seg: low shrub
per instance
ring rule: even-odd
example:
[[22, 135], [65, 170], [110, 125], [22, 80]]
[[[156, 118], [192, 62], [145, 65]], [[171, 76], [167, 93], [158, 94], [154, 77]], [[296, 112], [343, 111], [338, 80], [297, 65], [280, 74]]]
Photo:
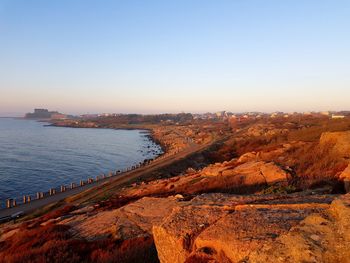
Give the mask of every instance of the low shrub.
[[147, 262], [154, 263], [158, 262], [157, 254], [152, 237], [140, 237], [133, 239], [122, 241], [110, 239], [89, 242], [83, 239], [79, 239], [75, 238], [70, 234], [68, 226], [51, 224], [44, 226], [37, 227], [30, 229], [24, 229], [6, 240], [0, 243], [0, 262], [13, 263], [20, 263], [27, 262], [44, 263], [51, 262], [55, 263], [76, 262], [121, 262], [130, 263]]
[[322, 184], [322, 182], [329, 183], [336, 182], [338, 175], [346, 168], [347, 164], [344, 160], [332, 152], [333, 147], [332, 142], [322, 146], [317, 143], [312, 143], [303, 147], [290, 149], [288, 152], [288, 161], [290, 165], [296, 173], [295, 182], [297, 186], [305, 189], [310, 187], [313, 185]]

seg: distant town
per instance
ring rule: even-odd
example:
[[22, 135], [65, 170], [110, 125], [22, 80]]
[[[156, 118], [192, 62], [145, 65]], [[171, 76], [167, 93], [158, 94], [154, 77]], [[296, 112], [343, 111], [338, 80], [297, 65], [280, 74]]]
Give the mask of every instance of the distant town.
[[25, 118], [30, 119], [48, 119], [52, 120], [79, 119], [86, 119], [104, 117], [117, 117], [115, 118], [126, 116], [132, 118], [150, 116], [152, 116], [161, 122], [166, 122], [170, 123], [175, 122], [181, 117], [181, 119], [191, 120], [218, 120], [237, 121], [241, 121], [249, 119], [272, 118], [288, 118], [300, 116], [324, 117], [328, 117], [332, 119], [342, 119], [350, 115], [350, 111], [333, 111], [311, 112], [294, 112], [290, 113], [280, 112], [267, 113], [257, 112], [252, 112], [234, 113], [227, 111], [221, 111], [213, 113], [194, 114], [190, 113], [168, 114], [156, 114], [152, 115], [132, 114], [108, 113], [94, 114], [72, 115], [64, 114], [57, 111], [50, 111], [47, 109], [36, 108], [34, 112], [25, 114]]

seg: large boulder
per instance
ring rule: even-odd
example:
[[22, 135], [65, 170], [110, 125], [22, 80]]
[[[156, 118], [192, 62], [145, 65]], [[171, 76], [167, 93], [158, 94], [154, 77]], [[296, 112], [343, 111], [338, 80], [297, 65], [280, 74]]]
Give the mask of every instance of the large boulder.
[[217, 194], [205, 194], [195, 198], [182, 207], [175, 208], [171, 214], [160, 224], [155, 224], [153, 228], [153, 235], [157, 250], [160, 263], [202, 262], [199, 260], [207, 259], [203, 262], [244, 262], [253, 251], [258, 251], [265, 246], [273, 246], [276, 239], [286, 234], [296, 225], [313, 213], [323, 211], [328, 208], [332, 199], [327, 196], [288, 195], [284, 196], [241, 196]]
[[[218, 164], [212, 165], [202, 170], [200, 173], [205, 176], [220, 177], [227, 177], [226, 183], [232, 183], [232, 187], [242, 187], [256, 185], [271, 185], [277, 183], [287, 183], [288, 177], [288, 173], [284, 170], [272, 162], [268, 162], [251, 160], [243, 163], [238, 162], [234, 165], [230, 164], [231, 165]], [[215, 178], [211, 179], [215, 181]]]
[[328, 147], [332, 147], [332, 148], [334, 152], [342, 157], [346, 158], [350, 158], [350, 131], [347, 131], [343, 132], [328, 132], [322, 133], [320, 140], [320, 142], [321, 146]]
[[176, 208], [173, 212], [162, 224], [153, 226], [153, 232], [154, 238], [160, 262], [165, 262], [178, 263], [185, 262], [189, 256], [193, 246], [193, 242], [201, 231], [222, 217], [227, 212], [222, 209], [217, 207], [197, 206], [185, 206], [187, 207]]
[[234, 210], [235, 206], [249, 202], [253, 202], [262, 198], [251, 196], [244, 196], [220, 194], [203, 194], [194, 198], [185, 205], [184, 206], [175, 208], [169, 216], [165, 218], [161, 224], [155, 224], [153, 228], [153, 236], [157, 249], [159, 260], [162, 262], [173, 262], [171, 263], [185, 262], [190, 255], [193, 249], [194, 242], [198, 235], [205, 229], [229, 213], [229, 212]]
[[216, 260], [221, 261], [228, 259], [232, 262], [243, 262], [249, 256], [252, 251], [256, 251], [260, 249], [265, 245], [273, 245], [277, 237], [287, 233], [292, 227], [297, 225], [302, 220], [312, 213], [318, 211], [324, 207], [321, 205], [304, 205], [306, 204], [292, 205], [288, 204], [284, 205], [262, 205], [256, 204], [254, 205], [244, 205], [236, 208], [236, 211], [222, 218], [206, 229], [197, 237], [194, 243], [194, 253], [205, 251], [210, 251]]
[[350, 261], [350, 195], [346, 195], [333, 201], [330, 207], [322, 212], [313, 214], [307, 217], [296, 226], [292, 228], [289, 232], [276, 239], [274, 244], [270, 244], [264, 245], [261, 249], [252, 251], [247, 262], [261, 263], [270, 262], [283, 263], [306, 262], [313, 262], [336, 263], [340, 262], [349, 263]]
[[231, 171], [228, 170], [223, 172], [223, 175], [236, 175], [240, 176], [243, 180], [242, 185], [257, 185], [262, 184], [271, 185], [277, 183], [287, 183], [288, 173], [272, 162], [255, 161], [251, 161], [238, 166]]

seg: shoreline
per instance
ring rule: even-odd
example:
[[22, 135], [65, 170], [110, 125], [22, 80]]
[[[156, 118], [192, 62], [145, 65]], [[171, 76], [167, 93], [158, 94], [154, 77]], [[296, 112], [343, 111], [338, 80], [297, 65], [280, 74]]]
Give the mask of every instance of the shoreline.
[[84, 184], [73, 189], [66, 187], [66, 191], [61, 191], [57, 188], [55, 194], [49, 195], [46, 191], [43, 199], [37, 199], [33, 198], [30, 203], [17, 202], [21, 204], [11, 208], [5, 208], [0, 210], [0, 219], [6, 217], [12, 216], [17, 213], [21, 213], [20, 217], [30, 214], [43, 208], [58, 202], [70, 203], [85, 200], [91, 200], [114, 193], [124, 185], [128, 185], [136, 181], [142, 180], [148, 175], [171, 165], [186, 158], [191, 155], [202, 151], [209, 147], [221, 138], [214, 136], [209, 141], [203, 142], [196, 142], [191, 138], [186, 135], [186, 130], [182, 130], [181, 126], [172, 126], [151, 124], [137, 125], [119, 125], [101, 124], [92, 121], [81, 123], [73, 120], [58, 122], [43, 120], [35, 120], [48, 123], [48, 127], [77, 128], [102, 129], [127, 130], [139, 130], [152, 142], [159, 146], [162, 150], [162, 154], [157, 155], [152, 159], [147, 159], [122, 171], [113, 171], [107, 174], [113, 174], [113, 176], [105, 176], [97, 181], [97, 177], [89, 178]]
[[[152, 162], [160, 158], [167, 153], [166, 149], [162, 143], [154, 136], [154, 132], [151, 128], [129, 127], [129, 129], [121, 128], [95, 127], [75, 127], [69, 126], [57, 125], [47, 120], [40, 120], [21, 118], [12, 118], [10, 119], [25, 120], [29, 120], [39, 122], [47, 123], [47, 125], [43, 125], [43, 127], [52, 127], [73, 128], [77, 128], [81, 129], [85, 128], [94, 129], [102, 129], [125, 130], [136, 130], [140, 131], [140, 136], [147, 137], [148, 144], [153, 144], [159, 147], [160, 151], [154, 152], [150, 154], [155, 156], [142, 159], [136, 164], [134, 164], [121, 170], [110, 171], [105, 174], [98, 174], [89, 176], [95, 179], [99, 177], [99, 181], [106, 181], [102, 179], [106, 179], [109, 178], [108, 174], [114, 173], [113, 176], [121, 176], [128, 172], [132, 171], [138, 168], [146, 165], [150, 162]], [[30, 198], [30, 202], [34, 202], [43, 198], [45, 199], [51, 197], [49, 194], [50, 190], [45, 189], [44, 191], [39, 192], [45, 196], [37, 199], [38, 191], [37, 193], [34, 192], [30, 194], [22, 195], [21, 194], [4, 199], [0, 207], [0, 212], [3, 210], [8, 210], [7, 204], [7, 200], [11, 200], [11, 207], [13, 204], [13, 200], [16, 200], [16, 207], [22, 207], [28, 203], [22, 201], [22, 197], [25, 196]], [[90, 184], [86, 182], [91, 178], [85, 179], [81, 178], [77, 178], [75, 182], [71, 183], [75, 185], [75, 187], [70, 189], [69, 185], [63, 184], [58, 184], [49, 189], [55, 189], [56, 194], [59, 194], [63, 191], [60, 191], [60, 187], [65, 187], [63, 188], [70, 192], [78, 188], [82, 188], [79, 186], [79, 182], [83, 181], [85, 186]], [[93, 180], [93, 186], [97, 181]], [[102, 178], [100, 177], [105, 176]]]
[[116, 174], [97, 181], [93, 179], [90, 183], [87, 183], [82, 186], [62, 192], [58, 192], [54, 195], [50, 195], [42, 199], [35, 199], [28, 203], [9, 208], [0, 209], [0, 221], [3, 220], [0, 224], [6, 222], [28, 215], [38, 210], [63, 201], [64, 204], [81, 201], [81, 203], [87, 200], [92, 200], [97, 197], [106, 194], [112, 193], [123, 186], [138, 180], [147, 174], [165, 167], [185, 158], [190, 155], [204, 150], [218, 140], [214, 140], [209, 143], [192, 145], [184, 150], [175, 154], [169, 155], [164, 155], [134, 169], [128, 170], [123, 173]]

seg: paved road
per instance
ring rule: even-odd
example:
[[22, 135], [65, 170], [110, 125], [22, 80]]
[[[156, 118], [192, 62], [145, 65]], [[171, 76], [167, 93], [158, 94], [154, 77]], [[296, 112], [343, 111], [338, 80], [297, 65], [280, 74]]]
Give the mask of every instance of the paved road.
[[158, 159], [150, 164], [146, 166], [133, 171], [125, 177], [119, 177], [117, 178], [109, 184], [104, 186], [100, 186], [85, 192], [83, 197], [77, 199], [78, 203], [82, 203], [87, 201], [92, 200], [97, 197], [107, 193], [113, 192], [121, 186], [129, 181], [131, 181], [141, 177], [146, 174], [167, 166], [175, 162], [185, 158], [190, 155], [194, 153], [199, 152], [207, 148], [215, 142], [217, 142], [216, 140], [206, 144], [200, 145], [194, 143], [190, 143], [190, 146], [184, 150], [174, 155]]
[[158, 158], [158, 159], [147, 165], [131, 171], [90, 184], [72, 189], [70, 189], [65, 192], [60, 192], [52, 196], [46, 197], [44, 199], [34, 200], [28, 204], [23, 204], [12, 208], [0, 210], [0, 219], [14, 214], [20, 212], [27, 214], [35, 210], [56, 202], [63, 200], [68, 197], [83, 193], [79, 199], [79, 202], [90, 200], [104, 193], [109, 192], [118, 187], [130, 181], [138, 178], [145, 174], [169, 165], [194, 153], [201, 151], [216, 142], [218, 140], [214, 140], [208, 144], [199, 145], [191, 142], [187, 148], [177, 154]]

